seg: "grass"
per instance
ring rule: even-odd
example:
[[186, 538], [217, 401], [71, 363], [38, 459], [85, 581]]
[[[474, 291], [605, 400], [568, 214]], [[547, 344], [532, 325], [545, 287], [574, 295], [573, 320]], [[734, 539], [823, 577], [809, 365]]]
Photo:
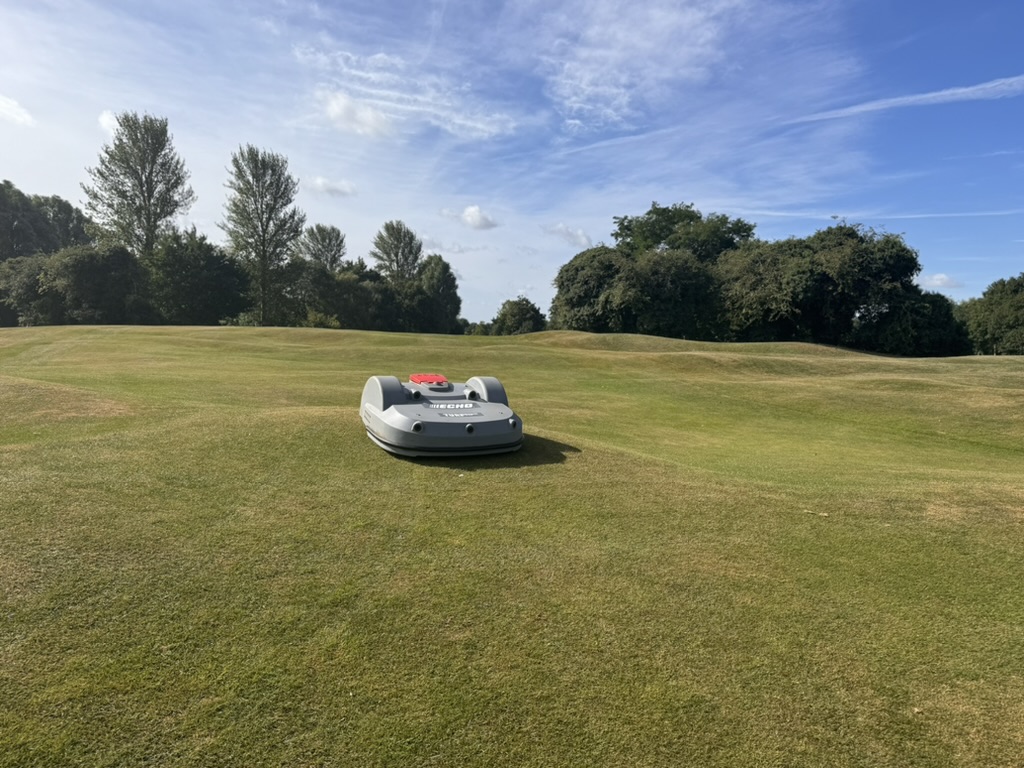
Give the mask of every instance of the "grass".
[[[900, 360], [803, 345], [717, 345], [634, 337], [555, 333], [495, 339], [279, 329], [49, 328], [0, 330], [0, 766], [286, 766], [1017, 766], [1024, 747], [1024, 359]], [[357, 415], [361, 387], [372, 374], [406, 375], [419, 369], [501, 378], [526, 426], [527, 442], [518, 454], [447, 462], [398, 460], [369, 443]]]

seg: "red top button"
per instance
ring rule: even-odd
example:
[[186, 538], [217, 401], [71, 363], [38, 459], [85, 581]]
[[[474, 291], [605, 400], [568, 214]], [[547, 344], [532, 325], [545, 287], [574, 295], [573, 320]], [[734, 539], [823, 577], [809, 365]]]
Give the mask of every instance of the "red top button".
[[417, 384], [434, 385], [445, 384], [449, 382], [444, 375], [433, 373], [418, 373], [410, 375], [410, 382]]

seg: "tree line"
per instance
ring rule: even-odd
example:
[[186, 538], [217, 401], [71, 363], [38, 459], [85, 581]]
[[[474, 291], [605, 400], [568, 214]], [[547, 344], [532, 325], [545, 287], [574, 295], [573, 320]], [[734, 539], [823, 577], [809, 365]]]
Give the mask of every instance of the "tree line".
[[192, 229], [181, 231], [172, 223], [196, 201], [185, 165], [175, 151], [166, 119], [126, 112], [119, 115], [111, 143], [102, 147], [96, 167], [87, 168], [84, 212], [57, 196], [25, 195], [7, 180], [0, 187], [0, 325], [156, 323], [282, 325], [403, 331], [508, 335], [553, 328], [723, 341], [807, 341], [900, 355], [1024, 354], [1024, 276], [994, 282], [981, 297], [957, 305], [941, 294], [923, 291], [913, 280], [921, 270], [917, 254], [901, 237], [840, 221], [807, 237], [768, 242], [754, 237], [755, 224], [720, 214], [704, 215], [689, 204], [657, 205], [642, 215], [614, 217], [613, 245], [602, 244], [575, 255], [557, 274], [549, 321], [527, 297], [508, 299], [491, 322], [471, 323], [460, 317], [461, 301], [452, 267], [439, 254], [424, 254], [421, 240], [400, 219], [384, 223], [367, 258], [348, 258], [344, 234], [335, 226], [308, 223], [294, 202], [298, 187], [284, 156], [246, 144], [231, 155], [223, 219], [224, 247]]
[[692, 339], [727, 341], [806, 341], [898, 355], [938, 356], [967, 354], [973, 351], [1024, 351], [1010, 343], [1003, 328], [985, 331], [1000, 338], [1000, 348], [982, 345], [979, 318], [993, 314], [985, 309], [999, 302], [1020, 328], [1024, 323], [1024, 292], [1008, 290], [997, 298], [991, 287], [982, 298], [959, 307], [943, 295], [922, 290], [914, 281], [921, 269], [917, 254], [899, 236], [840, 221], [809, 236], [770, 242], [754, 238], [754, 224], [719, 214], [703, 215], [688, 203], [665, 207], [654, 203], [647, 214], [615, 218], [614, 246], [602, 245], [582, 252], [561, 268], [556, 278], [557, 293], [551, 309], [551, 326], [600, 332], [631, 332]]

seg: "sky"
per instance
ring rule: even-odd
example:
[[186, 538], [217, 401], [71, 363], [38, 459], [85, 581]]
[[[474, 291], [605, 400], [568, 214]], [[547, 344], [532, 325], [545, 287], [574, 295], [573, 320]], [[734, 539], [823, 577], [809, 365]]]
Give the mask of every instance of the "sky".
[[346, 236], [349, 258], [367, 258], [375, 235], [388, 220], [402, 220], [455, 270], [467, 320], [490, 321], [506, 299], [526, 296], [547, 313], [558, 269], [586, 247], [612, 242], [613, 216], [642, 215], [652, 204], [692, 203], [699, 211], [744, 218], [767, 240], [807, 236], [839, 219], [902, 235], [921, 260], [920, 284], [958, 301], [979, 295], [994, 281], [1024, 273], [1024, 3], [1011, 0], [348, 0], [1, 0], [0, 5], [0, 175], [28, 194], [57, 195], [82, 206], [82, 186], [123, 111], [167, 117], [175, 148], [187, 166], [198, 201], [177, 221], [221, 243], [231, 153], [248, 144], [286, 156], [308, 224], [336, 225]]

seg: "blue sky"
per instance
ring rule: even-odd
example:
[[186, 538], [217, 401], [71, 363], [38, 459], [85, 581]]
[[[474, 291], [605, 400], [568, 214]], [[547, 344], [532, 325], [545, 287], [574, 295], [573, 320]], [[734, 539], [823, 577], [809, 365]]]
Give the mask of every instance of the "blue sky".
[[247, 143], [285, 155], [300, 184], [298, 203], [312, 223], [334, 224], [346, 233], [350, 257], [365, 256], [384, 221], [400, 218], [456, 269], [466, 318], [488, 321], [504, 300], [525, 294], [547, 312], [557, 269], [583, 248], [611, 240], [612, 218], [678, 202], [754, 222], [762, 239], [809, 235], [838, 217], [902, 235], [920, 253], [922, 285], [958, 300], [981, 294], [992, 281], [1024, 272], [1024, 4], [1013, 0], [886, 0], [642, 0], [395, 1], [219, 0], [5, 0], [0, 6], [0, 174], [27, 193], [58, 194], [80, 205], [80, 186], [109, 136], [113, 114], [126, 110], [166, 117], [199, 199], [180, 223], [195, 226], [219, 243], [230, 154]]

